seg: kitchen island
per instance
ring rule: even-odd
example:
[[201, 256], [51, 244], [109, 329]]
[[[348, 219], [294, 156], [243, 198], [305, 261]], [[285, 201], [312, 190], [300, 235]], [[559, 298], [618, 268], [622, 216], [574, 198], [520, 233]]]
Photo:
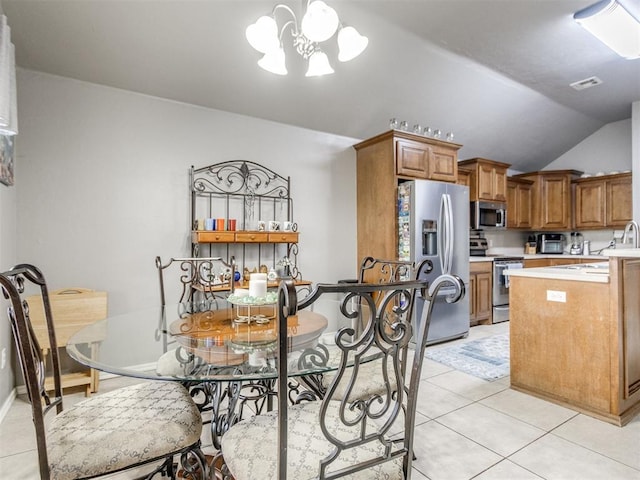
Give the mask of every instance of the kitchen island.
[[620, 251], [612, 254], [607, 262], [524, 269], [509, 271], [511, 316], [510, 324], [511, 388], [552, 401], [620, 426], [624, 425], [640, 411], [640, 248], [636, 251]]

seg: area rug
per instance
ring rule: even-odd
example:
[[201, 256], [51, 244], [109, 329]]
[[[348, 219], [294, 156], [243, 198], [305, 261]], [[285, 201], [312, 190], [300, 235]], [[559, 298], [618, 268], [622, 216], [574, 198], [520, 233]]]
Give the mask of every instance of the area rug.
[[495, 380], [508, 375], [510, 366], [509, 357], [509, 334], [499, 334], [447, 347], [427, 348], [425, 357], [458, 370], [489, 381]]

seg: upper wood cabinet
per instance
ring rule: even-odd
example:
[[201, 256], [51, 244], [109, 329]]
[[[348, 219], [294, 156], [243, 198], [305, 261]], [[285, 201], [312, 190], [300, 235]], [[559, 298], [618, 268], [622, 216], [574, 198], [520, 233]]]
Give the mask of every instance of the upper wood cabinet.
[[371, 256], [390, 259], [397, 258], [397, 182], [402, 179], [427, 179], [451, 182], [457, 182], [457, 153], [461, 145], [397, 130], [391, 130], [354, 145], [357, 155], [357, 211], [358, 257]]
[[458, 170], [458, 178], [456, 183], [460, 185], [469, 186], [470, 186], [470, 180], [471, 170], [469, 170], [465, 168], [459, 167]]
[[458, 166], [472, 171], [469, 178], [470, 196], [471, 201], [484, 200], [489, 201], [507, 202], [507, 170], [511, 165], [482, 158], [475, 158], [462, 161], [458, 163]]
[[574, 207], [575, 229], [591, 229], [615, 227], [624, 227], [632, 218], [632, 173], [610, 175], [598, 177], [582, 178], [574, 180], [575, 198]]
[[457, 182], [457, 151], [461, 146], [413, 134], [411, 138], [406, 138], [405, 132], [391, 131], [395, 146], [396, 174], [400, 177], [435, 180], [453, 182]]
[[571, 182], [579, 176], [582, 172], [571, 170], [555, 170], [553, 171], [545, 171], [533, 172], [514, 176], [515, 179], [525, 179], [533, 181], [532, 188], [533, 214], [533, 222], [532, 229], [539, 230], [570, 230], [573, 224], [572, 215]]
[[532, 190], [534, 182], [532, 180], [513, 178], [507, 179], [507, 228], [512, 228], [531, 229], [533, 224], [533, 207]]

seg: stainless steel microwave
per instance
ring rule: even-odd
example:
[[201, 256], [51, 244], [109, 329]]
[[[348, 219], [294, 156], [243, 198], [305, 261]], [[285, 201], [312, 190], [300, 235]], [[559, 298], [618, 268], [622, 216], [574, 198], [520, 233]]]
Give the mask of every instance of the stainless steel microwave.
[[470, 218], [472, 229], [506, 229], [507, 215], [506, 203], [498, 202], [476, 201], [471, 202]]

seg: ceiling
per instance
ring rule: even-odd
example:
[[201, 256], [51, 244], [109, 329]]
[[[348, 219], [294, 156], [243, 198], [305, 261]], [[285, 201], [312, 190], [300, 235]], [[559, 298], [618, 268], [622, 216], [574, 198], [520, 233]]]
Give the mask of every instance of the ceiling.
[[[286, 44], [288, 77], [267, 73], [255, 65], [260, 56], [244, 39], [244, 28], [263, 14], [269, 14], [276, 1], [223, 0], [0, 0], [12, 31], [18, 67], [25, 68], [170, 99], [364, 140], [387, 129], [390, 117], [455, 133], [454, 141], [463, 145], [459, 158], [484, 157], [512, 164], [515, 170], [527, 171], [540, 169], [607, 123], [631, 118], [631, 102], [640, 100], [640, 60], [625, 60], [608, 50], [571, 19], [574, 12], [591, 4], [596, 0], [325, 0], [338, 11], [341, 20], [353, 26], [369, 38], [369, 48], [359, 57], [343, 65], [334, 60], [335, 75], [306, 79], [304, 61]], [[596, 75], [604, 83], [579, 92], [568, 84]], [[639, 19], [640, 1], [620, 0]], [[303, 0], [290, 0], [286, 3], [301, 13]], [[324, 49], [332, 58], [336, 44], [332, 38]]]

